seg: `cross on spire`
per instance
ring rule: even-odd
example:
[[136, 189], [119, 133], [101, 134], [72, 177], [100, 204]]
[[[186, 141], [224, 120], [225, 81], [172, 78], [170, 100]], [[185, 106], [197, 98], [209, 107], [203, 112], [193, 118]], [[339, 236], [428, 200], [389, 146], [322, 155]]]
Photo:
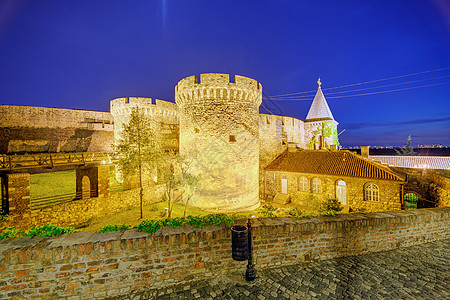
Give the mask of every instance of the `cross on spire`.
[[319, 76], [317, 83], [318, 83], [318, 88], [320, 89], [321, 88], [321, 84], [322, 84]]

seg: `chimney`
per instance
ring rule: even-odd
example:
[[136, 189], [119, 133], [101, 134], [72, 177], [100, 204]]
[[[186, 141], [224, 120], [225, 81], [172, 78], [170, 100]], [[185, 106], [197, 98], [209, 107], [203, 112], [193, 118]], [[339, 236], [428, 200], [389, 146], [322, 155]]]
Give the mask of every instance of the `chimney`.
[[337, 145], [330, 145], [330, 150], [335, 151], [337, 150]]
[[369, 147], [371, 146], [361, 146], [361, 156], [363, 156], [365, 158], [369, 158]]

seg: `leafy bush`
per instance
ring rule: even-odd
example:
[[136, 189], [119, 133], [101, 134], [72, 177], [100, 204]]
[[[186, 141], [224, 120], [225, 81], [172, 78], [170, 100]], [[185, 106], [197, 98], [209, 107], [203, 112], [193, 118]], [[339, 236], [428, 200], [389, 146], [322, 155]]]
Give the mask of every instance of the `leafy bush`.
[[11, 238], [22, 235], [24, 232], [25, 231], [21, 231], [14, 228], [17, 228], [15, 227], [16, 226], [5, 229], [1, 234], [0, 232], [0, 240], [7, 239], [7, 238]]
[[265, 205], [260, 208], [260, 213], [265, 216], [271, 218], [269, 217], [274, 217], [276, 216], [276, 212], [280, 210], [279, 209], [274, 207], [269, 204], [270, 205]]
[[199, 228], [204, 226], [213, 225], [219, 226], [220, 225], [224, 225], [229, 228], [234, 224], [236, 217], [225, 214], [211, 214], [204, 216], [192, 216], [172, 218], [168, 218], [164, 220], [145, 220], [140, 223], [135, 227], [140, 231], [150, 233], [154, 233], [164, 226], [174, 227], [178, 227], [186, 225], [189, 225], [196, 228]]
[[343, 206], [341, 204], [337, 199], [333, 198], [328, 198], [328, 199], [321, 203], [319, 211], [322, 213], [327, 214], [336, 215], [334, 214], [343, 210]]
[[41, 227], [39, 226], [35, 226], [25, 232], [26, 236], [32, 237], [36, 236], [47, 237], [64, 234], [65, 233], [69, 233], [74, 232], [76, 231], [74, 227], [60, 227], [56, 225], [48, 224], [45, 225]]
[[139, 230], [138, 231], [149, 233], [154, 233], [162, 227], [163, 225], [161, 220], [144, 220], [139, 224], [135, 227]]
[[132, 226], [128, 225], [122, 224], [120, 225], [108, 225], [102, 228], [101, 231], [103, 233], [108, 232], [112, 232], [126, 230], [130, 228]]

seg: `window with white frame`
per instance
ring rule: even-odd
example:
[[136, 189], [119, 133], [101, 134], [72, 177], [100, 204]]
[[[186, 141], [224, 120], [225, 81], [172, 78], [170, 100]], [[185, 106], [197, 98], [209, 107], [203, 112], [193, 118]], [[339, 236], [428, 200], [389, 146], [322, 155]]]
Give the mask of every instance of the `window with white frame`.
[[322, 187], [321, 180], [318, 178], [313, 178], [312, 181], [312, 192], [315, 193], [322, 193]]
[[298, 190], [301, 191], [308, 191], [308, 179], [305, 177], [300, 177], [299, 179], [299, 183]]
[[364, 199], [367, 201], [379, 201], [379, 189], [377, 185], [372, 183], [369, 183], [365, 185], [364, 189], [365, 195]]

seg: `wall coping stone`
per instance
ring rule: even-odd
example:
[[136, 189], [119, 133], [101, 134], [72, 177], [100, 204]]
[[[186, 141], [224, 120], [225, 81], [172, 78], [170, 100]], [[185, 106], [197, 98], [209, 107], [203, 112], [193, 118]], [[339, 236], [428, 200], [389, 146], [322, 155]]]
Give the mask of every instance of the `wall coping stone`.
[[48, 247], [51, 248], [61, 247], [75, 245], [82, 244], [91, 239], [94, 234], [94, 232], [90, 232], [84, 231], [86, 232], [77, 232], [68, 234], [64, 234], [58, 237], [61, 237], [59, 238], [55, 237], [50, 243]]
[[[3, 251], [21, 248], [43, 247], [54, 248], [82, 244], [113, 241], [147, 238], [154, 238], [164, 243], [173, 245], [181, 243], [181, 239], [170, 239], [165, 241], [159, 238], [164, 237], [179, 236], [183, 235], [192, 237], [198, 237], [199, 241], [210, 237], [213, 232], [225, 231], [225, 237], [231, 236], [231, 230], [223, 226], [207, 226], [200, 228], [194, 228], [188, 225], [177, 227], [164, 227], [152, 234], [138, 231], [134, 228], [123, 231], [109, 232], [105, 233], [85, 232], [78, 232], [65, 234], [58, 236], [45, 238], [39, 237], [30, 238], [28, 237], [20, 237], [7, 239], [0, 241], [0, 257]], [[446, 214], [450, 218], [450, 207], [442, 207], [440, 208], [427, 208], [416, 210], [389, 212], [346, 214], [331, 216], [320, 216], [307, 219], [298, 219], [286, 217], [272, 218], [252, 218], [252, 226], [256, 231], [265, 227], [286, 227], [286, 230], [281, 230], [285, 233], [316, 230], [319, 232], [333, 223], [343, 223], [335, 226], [345, 228], [355, 226], [356, 220], [359, 226], [368, 226], [372, 225], [374, 221], [381, 219], [391, 219], [391, 223], [401, 223], [403, 219], [417, 218], [420, 215], [426, 215], [430, 217]], [[246, 224], [246, 219], [237, 220], [236, 224]], [[264, 229], [264, 234], [268, 234], [267, 230]], [[277, 229], [277, 233], [273, 232], [275, 234], [280, 233]], [[321, 228], [315, 229], [316, 226]]]

